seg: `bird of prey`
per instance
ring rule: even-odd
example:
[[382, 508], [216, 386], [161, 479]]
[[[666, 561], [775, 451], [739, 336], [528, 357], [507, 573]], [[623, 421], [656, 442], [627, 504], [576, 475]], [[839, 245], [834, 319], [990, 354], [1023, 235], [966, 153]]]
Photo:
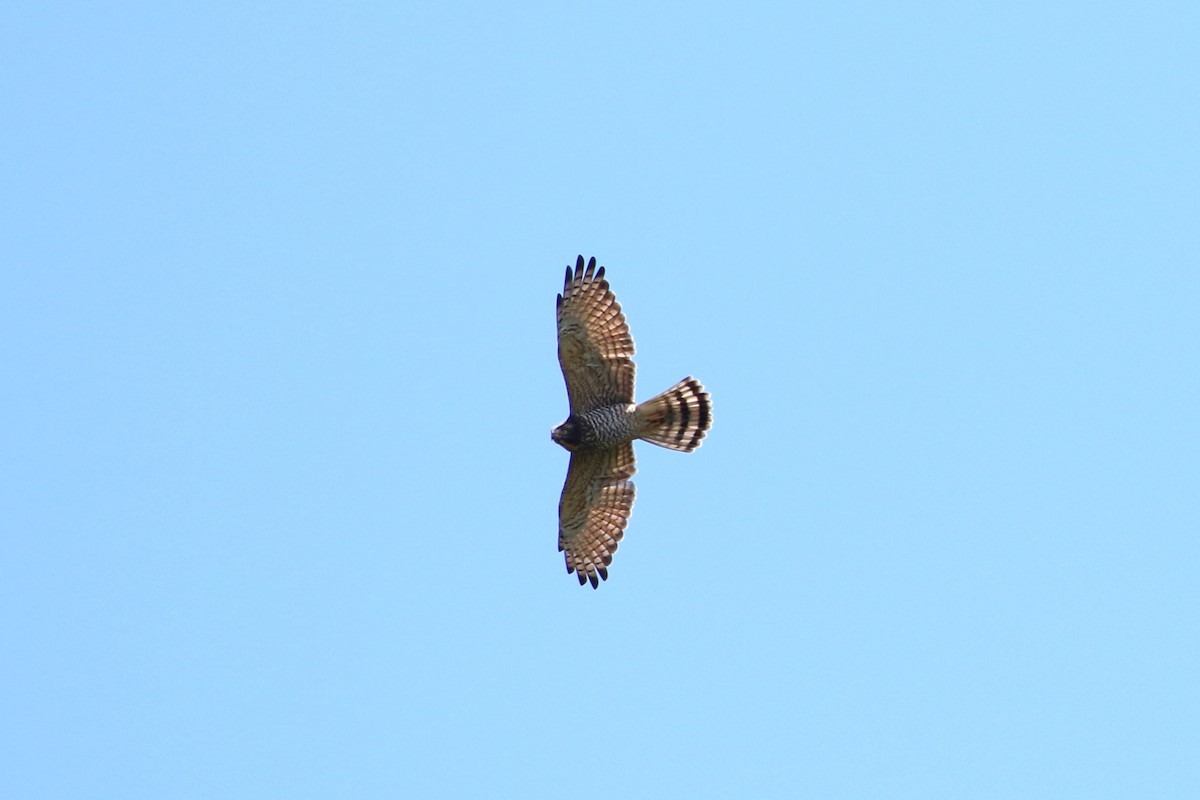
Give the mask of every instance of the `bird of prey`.
[[698, 448], [712, 422], [710, 396], [696, 379], [687, 377], [663, 393], [638, 405], [634, 400], [634, 344], [624, 315], [594, 257], [586, 265], [579, 255], [574, 271], [567, 267], [563, 292], [557, 299], [558, 355], [567, 390], [571, 415], [551, 432], [551, 439], [572, 453], [559, 507], [559, 550], [564, 552], [567, 573], [576, 573], [581, 585], [607, 580], [607, 571], [630, 516], [636, 489], [629, 479], [636, 473], [632, 441], [637, 438], [669, 449], [690, 452]]

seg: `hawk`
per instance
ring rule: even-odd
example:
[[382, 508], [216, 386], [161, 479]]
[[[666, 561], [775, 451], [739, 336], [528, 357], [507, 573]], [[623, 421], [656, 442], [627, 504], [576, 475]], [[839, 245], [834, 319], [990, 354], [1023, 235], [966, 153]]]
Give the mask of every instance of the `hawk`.
[[558, 354], [568, 393], [570, 416], [552, 431], [551, 438], [572, 454], [559, 506], [559, 550], [564, 552], [567, 573], [576, 573], [581, 585], [607, 580], [607, 571], [631, 514], [636, 489], [630, 479], [636, 471], [632, 440], [639, 439], [670, 449], [689, 453], [699, 447], [712, 422], [710, 397], [699, 382], [690, 376], [641, 405], [634, 402], [634, 344], [624, 315], [594, 257], [586, 265], [580, 255], [573, 272], [568, 266], [563, 291], [557, 299]]

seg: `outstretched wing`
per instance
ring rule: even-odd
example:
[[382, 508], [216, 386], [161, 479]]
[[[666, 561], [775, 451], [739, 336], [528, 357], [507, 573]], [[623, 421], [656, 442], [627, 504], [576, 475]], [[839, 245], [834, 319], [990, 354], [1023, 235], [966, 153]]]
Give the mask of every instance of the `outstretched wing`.
[[610, 449], [573, 452], [559, 507], [559, 550], [564, 552], [567, 571], [577, 573], [581, 585], [589, 581], [595, 589], [600, 579], [607, 580], [607, 569], [622, 537], [632, 509], [635, 491], [634, 484], [628, 480], [636, 471], [632, 444], [627, 442]]
[[633, 362], [634, 344], [624, 316], [604, 276], [604, 267], [596, 268], [595, 258], [590, 259], [585, 270], [583, 257], [579, 256], [573, 273], [568, 266], [563, 291], [557, 300], [558, 346], [559, 360], [568, 391], [571, 413], [582, 414], [599, 407], [633, 402], [635, 369]]

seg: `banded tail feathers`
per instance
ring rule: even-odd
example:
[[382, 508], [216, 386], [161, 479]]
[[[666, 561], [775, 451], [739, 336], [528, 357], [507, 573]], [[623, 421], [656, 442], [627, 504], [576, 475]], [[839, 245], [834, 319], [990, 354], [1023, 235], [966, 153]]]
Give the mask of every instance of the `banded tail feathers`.
[[659, 446], [685, 452], [694, 451], [701, 443], [712, 422], [712, 409], [710, 397], [698, 381], [689, 376], [659, 395], [638, 405], [636, 413], [635, 435], [639, 438]]

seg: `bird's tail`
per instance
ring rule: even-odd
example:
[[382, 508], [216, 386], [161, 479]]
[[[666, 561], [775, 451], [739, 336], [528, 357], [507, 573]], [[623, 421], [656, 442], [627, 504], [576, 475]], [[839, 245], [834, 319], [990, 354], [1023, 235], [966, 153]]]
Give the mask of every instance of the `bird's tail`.
[[636, 429], [638, 438], [666, 448], [687, 452], [691, 452], [698, 447], [712, 423], [711, 401], [703, 386], [694, 378], [688, 377], [661, 394], [638, 405], [636, 415]]

